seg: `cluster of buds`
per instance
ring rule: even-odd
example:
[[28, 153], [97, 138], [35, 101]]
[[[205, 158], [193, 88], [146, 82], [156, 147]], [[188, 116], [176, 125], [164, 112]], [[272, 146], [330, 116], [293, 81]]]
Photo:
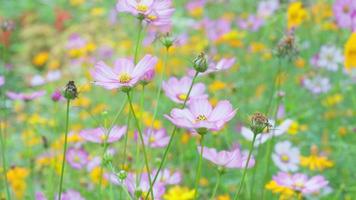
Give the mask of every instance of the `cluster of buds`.
[[255, 135], [262, 133], [263, 133], [266, 128], [269, 129], [271, 126], [269, 122], [267, 117], [264, 114], [260, 113], [255, 113], [251, 118], [251, 129]]
[[160, 37], [160, 41], [163, 45], [164, 46], [165, 46], [167, 50], [174, 44], [175, 40], [171, 35], [170, 33], [166, 33], [166, 34]]
[[75, 85], [74, 81], [69, 81], [66, 86], [64, 91], [64, 95], [63, 96], [68, 100], [72, 100], [78, 97], [78, 93], [76, 85]]
[[206, 71], [208, 67], [208, 59], [207, 55], [203, 52], [201, 52], [193, 61], [193, 66], [196, 71], [202, 73]]
[[281, 58], [288, 58], [289, 60], [293, 60], [298, 56], [299, 52], [295, 39], [295, 36], [294, 29], [291, 29], [279, 42], [277, 46], [276, 53], [277, 56]]

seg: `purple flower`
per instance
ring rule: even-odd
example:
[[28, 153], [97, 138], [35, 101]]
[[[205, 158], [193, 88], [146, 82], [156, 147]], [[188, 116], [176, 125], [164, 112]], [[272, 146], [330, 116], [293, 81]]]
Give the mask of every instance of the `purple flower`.
[[264, 22], [262, 18], [259, 17], [254, 15], [250, 15], [247, 19], [238, 19], [237, 22], [238, 26], [242, 29], [244, 30], [248, 30], [254, 32], [258, 31], [261, 26], [262, 26]]
[[273, 179], [278, 185], [286, 187], [295, 191], [301, 192], [304, 195], [306, 195], [314, 193], [318, 193], [320, 190], [328, 185], [328, 181], [322, 176], [320, 175], [314, 176], [310, 178], [309, 179], [307, 175], [301, 173], [291, 174], [284, 172], [280, 172], [275, 176], [273, 176]]
[[144, 76], [148, 71], [153, 70], [157, 62], [157, 58], [153, 56], [149, 55], [145, 55], [142, 60], [141, 59], [135, 67], [133, 61], [134, 60], [124, 58], [118, 59], [116, 61], [113, 68], [108, 67], [105, 63], [101, 61], [97, 63], [91, 73], [94, 79], [96, 85], [98, 85], [110, 90], [117, 88], [131, 88], [135, 86]]
[[209, 39], [215, 42], [220, 39], [223, 35], [231, 31], [231, 22], [227, 20], [222, 18], [217, 20], [204, 19], [202, 23], [203, 23], [204, 28]]
[[62, 100], [63, 98], [62, 94], [60, 90], [56, 90], [56, 92], [55, 90], [51, 96], [51, 99], [56, 102]]
[[294, 172], [298, 170], [299, 158], [300, 155], [299, 150], [297, 147], [292, 147], [292, 146], [291, 142], [287, 141], [283, 141], [285, 142], [280, 142], [275, 145], [275, 151], [272, 155], [272, 159], [277, 167], [281, 170], [287, 172], [289, 171]]
[[170, 0], [119, 0], [116, 6], [118, 12], [128, 12], [137, 17], [142, 18], [148, 23], [149, 23], [155, 26], [161, 27], [165, 27], [169, 26], [170, 27], [172, 23], [171, 19], [173, 14], [175, 10], [172, 6], [172, 1]]
[[10, 98], [10, 99], [15, 100], [30, 101], [40, 97], [44, 96], [46, 92], [41, 90], [42, 91], [38, 91], [30, 93], [18, 93], [12, 92], [10, 91], [5, 94]]
[[2, 76], [0, 76], [0, 87], [4, 85], [5, 83], [5, 78]]
[[153, 80], [155, 76], [155, 69], [150, 69], [150, 70], [146, 72], [143, 76], [141, 81], [143, 84], [147, 84]]
[[89, 161], [89, 155], [87, 151], [86, 151], [82, 148], [76, 148], [70, 147], [72, 148], [69, 148], [66, 154], [67, 157], [66, 158], [67, 162], [75, 169], [81, 169], [86, 166]]
[[[168, 169], [163, 169], [165, 170], [161, 170], [157, 177], [157, 180], [159, 180], [159, 182], [169, 185], [175, 185], [180, 183], [182, 179], [182, 176], [180, 172], [178, 171], [175, 172]], [[156, 174], [157, 170], [153, 170], [152, 174]]]
[[[248, 152], [241, 152], [239, 148], [239, 147], [232, 149], [234, 150], [228, 151], [225, 150], [221, 151], [217, 151], [216, 149], [212, 148], [204, 147], [203, 153], [203, 157], [208, 160], [217, 165], [221, 167], [228, 168], [244, 168], [246, 164], [248, 156]], [[255, 162], [253, 156], [249, 159], [248, 168], [250, 168], [254, 166]], [[200, 152], [202, 147], [198, 147], [198, 151]]]
[[310, 78], [307, 78], [303, 79], [302, 84], [304, 87], [312, 93], [317, 94], [325, 93], [329, 91], [331, 88], [331, 84], [329, 78], [325, 77], [322, 77], [318, 75], [315, 76]]
[[338, 70], [338, 66], [343, 63], [344, 59], [341, 50], [334, 46], [329, 45], [325, 45], [321, 47], [320, 52], [316, 55], [318, 55], [316, 61], [316, 66], [319, 67], [324, 68], [330, 71], [336, 71]]
[[339, 27], [344, 28], [350, 29], [351, 30], [356, 27], [353, 27], [356, 15], [355, 16], [356, 8], [356, 0], [336, 0], [333, 5], [333, 10], [336, 21]]
[[215, 108], [213, 108], [207, 99], [192, 99], [188, 105], [188, 108], [180, 109], [175, 108], [171, 111], [170, 115], [166, 115], [164, 116], [174, 124], [179, 127], [185, 128], [197, 131], [199, 133], [204, 132], [208, 130], [215, 131], [222, 129], [226, 122], [230, 120], [234, 117], [236, 113], [236, 108], [235, 111], [229, 101], [225, 100], [223, 101], [219, 101]]
[[168, 143], [170, 138], [167, 134], [166, 130], [164, 129], [155, 130], [151, 128], [148, 128], [144, 131], [143, 138], [145, 145], [146, 145], [152, 148], [160, 148], [165, 147]]
[[106, 139], [107, 141], [107, 143], [112, 143], [117, 141], [121, 139], [122, 136], [126, 133], [127, 127], [125, 126], [120, 127], [118, 126], [114, 126], [108, 134], [108, 130], [102, 127], [91, 129], [82, 130], [79, 134], [79, 135], [87, 141], [93, 142], [96, 143], [104, 143]]
[[[74, 190], [70, 189], [67, 190], [67, 191], [63, 193], [60, 200], [85, 200], [85, 198], [80, 195], [80, 193]], [[55, 198], [58, 199], [58, 197]]]
[[259, 17], [265, 18], [271, 16], [279, 7], [279, 0], [267, 0], [265, 1], [261, 1], [259, 2], [257, 12]]
[[[192, 82], [192, 78], [188, 77], [183, 77], [180, 79], [175, 78], [177, 77], [172, 77], [167, 81], [162, 82], [162, 87], [167, 97], [169, 98], [173, 101], [177, 103], [183, 104], [187, 97], [188, 92]], [[188, 101], [188, 103], [191, 99], [200, 98], [208, 98], [208, 96], [205, 92], [205, 85], [202, 83], [197, 83], [193, 85]]]
[[[279, 125], [280, 126], [275, 127], [275, 123], [273, 120], [269, 120], [273, 128], [267, 132], [263, 132], [263, 133], [257, 135], [256, 138], [255, 147], [266, 142], [268, 140], [274, 136], [279, 136], [285, 133], [289, 128], [293, 121], [289, 119], [285, 120]], [[254, 135], [253, 131], [249, 128], [245, 127], [242, 127], [241, 130], [241, 135], [246, 139], [250, 141], [252, 141]]]
[[36, 192], [35, 195], [35, 200], [47, 200], [47, 199], [44, 194], [43, 192]]
[[205, 73], [208, 73], [221, 71], [226, 70], [232, 67], [235, 63], [236, 59], [234, 58], [224, 58], [222, 59], [216, 63], [212, 62], [209, 64], [209, 68], [208, 69]]

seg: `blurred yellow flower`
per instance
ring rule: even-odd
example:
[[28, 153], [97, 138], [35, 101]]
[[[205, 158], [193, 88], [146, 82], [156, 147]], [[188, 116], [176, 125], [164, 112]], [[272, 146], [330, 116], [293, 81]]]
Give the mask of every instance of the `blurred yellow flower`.
[[287, 134], [295, 135], [300, 132], [303, 132], [307, 130], [308, 128], [307, 126], [303, 124], [299, 124], [297, 121], [293, 121], [287, 132], [289, 133]]
[[345, 63], [346, 70], [350, 72], [352, 68], [356, 68], [356, 32], [354, 32], [350, 37], [347, 42], [346, 42], [344, 51]]
[[48, 61], [49, 57], [49, 53], [47, 52], [41, 52], [37, 54], [33, 57], [32, 62], [35, 66], [40, 67], [44, 65]]
[[280, 198], [278, 199], [283, 200], [292, 199], [295, 193], [294, 191], [286, 187], [278, 185], [276, 181], [272, 180], [266, 184], [265, 187], [266, 189], [271, 190], [272, 193], [277, 193], [281, 194]]
[[213, 93], [226, 88], [227, 86], [226, 82], [221, 81], [219, 80], [215, 80], [214, 82], [209, 85], [209, 91]]
[[75, 6], [79, 6], [84, 3], [85, 3], [85, 0], [70, 0], [70, 5]]
[[229, 195], [227, 194], [223, 195], [216, 196], [218, 197], [215, 199], [220, 200], [230, 200], [231, 199]]
[[321, 171], [327, 168], [330, 168], [334, 166], [334, 163], [330, 160], [324, 155], [319, 155], [318, 152], [318, 148], [316, 145], [312, 145], [311, 150], [311, 154], [308, 156], [301, 156], [300, 160], [301, 162], [301, 166], [306, 167], [308, 167], [311, 171], [317, 170]]
[[305, 65], [305, 60], [302, 58], [301, 57], [297, 58], [294, 62], [294, 65], [298, 68], [303, 68]]
[[331, 107], [336, 105], [342, 102], [343, 101], [343, 97], [342, 94], [338, 94], [340, 93], [336, 94], [326, 97], [322, 102], [323, 105], [327, 107]]
[[99, 16], [103, 15], [105, 10], [104, 9], [100, 7], [95, 7], [97, 8], [93, 8], [90, 12], [91, 15], [94, 16]]
[[27, 178], [29, 174], [29, 170], [25, 168], [19, 167], [12, 167], [7, 173], [7, 175], [8, 181], [13, 190], [14, 193], [17, 199], [23, 199], [24, 194], [26, 190], [26, 178]]
[[307, 18], [308, 14], [306, 10], [304, 8], [302, 2], [297, 1], [290, 4], [288, 8], [287, 15], [288, 25], [288, 29], [298, 26]]
[[186, 187], [176, 186], [172, 186], [174, 187], [170, 188], [166, 194], [164, 194], [163, 198], [166, 200], [191, 200], [193, 199], [195, 194], [195, 190], [194, 189], [190, 190], [190, 189]]

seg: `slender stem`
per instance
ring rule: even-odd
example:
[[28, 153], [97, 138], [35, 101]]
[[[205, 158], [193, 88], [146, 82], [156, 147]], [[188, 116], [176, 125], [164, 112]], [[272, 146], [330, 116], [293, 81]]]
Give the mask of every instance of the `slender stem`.
[[195, 184], [195, 186], [194, 193], [195, 191], [194, 200], [196, 200], [198, 196], [198, 187], [201, 174], [202, 157], [203, 156], [204, 146], [204, 135], [201, 135], [200, 143], [201, 147], [200, 155], [197, 168], [196, 173]]
[[125, 136], [124, 148], [123, 157], [122, 169], [125, 169], [127, 151], [128, 135], [128, 131], [130, 126], [131, 112], [128, 113], [127, 122], [127, 128]]
[[164, 76], [165, 70], [168, 60], [169, 52], [169, 48], [166, 48], [166, 53], [164, 58], [163, 65], [160, 77], [159, 84], [160, 84], [157, 90], [156, 98], [155, 103], [156, 101], [156, 104], [153, 115], [153, 119], [152, 122], [151, 127], [153, 127], [154, 123], [155, 120], [157, 115], [158, 109], [158, 104], [160, 99], [162, 87], [163, 78]]
[[65, 165], [66, 155], [67, 145], [67, 141], [69, 125], [69, 115], [70, 99], [67, 99], [66, 116], [66, 120], [65, 137], [63, 153], [62, 163], [61, 170], [60, 182], [59, 189], [59, 194], [58, 199], [61, 199], [62, 189], [63, 180]]
[[[163, 166], [166, 159], [172, 143], [175, 135], [177, 131], [178, 127], [176, 126], [174, 126], [169, 142], [164, 152], [163, 158], [162, 159], [159, 165], [159, 167], [156, 173], [152, 183], [150, 186], [148, 193], [146, 195], [145, 200], [147, 200], [150, 193], [152, 193], [152, 189], [154, 185], [157, 180], [159, 174]], [[193, 77], [192, 82], [188, 91], [187, 96], [187, 97], [184, 102], [182, 106], [182, 110], [186, 105], [188, 100], [192, 89], [195, 81], [199, 73], [200, 72], [196, 72], [195, 76]]]
[[[103, 142], [104, 147], [101, 158], [102, 158], [102, 162], [105, 154], [106, 153], [109, 146], [108, 143], [108, 141], [111, 131], [118, 119], [125, 107], [127, 103], [126, 101], [125, 101], [121, 108], [120, 108], [116, 114], [116, 115], [112, 121], [110, 126], [107, 130], [105, 134], [105, 138], [104, 143]], [[103, 173], [104, 169], [103, 162], [100, 167], [99, 186], [100, 191], [99, 194], [99, 195], [101, 199], [102, 191]]]
[[0, 124], [1, 128], [0, 126], [1, 131], [0, 134], [1, 150], [3, 173], [5, 189], [6, 189], [7, 199], [11, 200], [11, 194], [9, 188], [7, 176], [7, 172], [6, 159], [6, 152], [5, 154], [6, 149], [4, 140], [3, 135], [3, 128], [4, 124]]
[[[7, 174], [6, 154], [6, 140], [5, 136], [6, 132], [5, 128], [7, 116], [3, 118], [6, 119], [3, 121], [2, 119], [0, 122], [0, 133], [1, 151], [3, 170], [4, 182], [7, 198], [7, 199], [11, 200], [11, 195], [8, 183]], [[4, 74], [6, 73], [5, 64], [5, 45], [3, 45], [1, 49], [1, 56], [3, 61], [4, 69]], [[3, 102], [3, 108], [2, 114], [4, 114], [6, 116], [6, 108], [5, 97], [3, 93], [1, 93], [2, 98]]]
[[210, 199], [213, 200], [214, 200], [216, 193], [220, 183], [221, 175], [222, 177], [222, 173], [219, 169], [218, 171], [217, 180], [213, 191], [212, 195]]
[[[140, 122], [138, 121], [137, 116], [135, 112], [132, 104], [132, 100], [130, 95], [128, 91], [127, 94], [127, 95], [131, 111], [135, 121], [136, 127], [138, 131], [140, 140], [141, 141], [142, 149], [144, 155], [144, 159], [148, 176], [150, 186], [151, 184], [152, 186], [151, 173], [150, 169], [149, 167], [147, 155], [145, 145], [143, 138], [142, 133], [140, 126]], [[154, 196], [152, 192], [151, 195], [152, 200], [154, 200]]]
[[138, 31], [136, 42], [134, 56], [134, 62], [136, 65], [137, 61], [137, 60], [139, 49], [141, 38], [143, 28], [142, 24], [142, 20], [139, 20]]
[[239, 195], [240, 195], [241, 192], [244, 184], [244, 180], [247, 172], [247, 168], [251, 157], [252, 151], [254, 147], [254, 145], [256, 138], [257, 134], [254, 134], [252, 142], [250, 148], [247, 160], [245, 165], [243, 174], [240, 185], [239, 189], [234, 198], [234, 200], [237, 200]]
[[[141, 119], [140, 127], [143, 127], [142, 124], [144, 105], [144, 99], [145, 89], [145, 85], [142, 85], [142, 90], [140, 100], [140, 105], [139, 109], [141, 110], [139, 118]], [[141, 169], [141, 162], [139, 163], [137, 163], [137, 167], [136, 172], [137, 176], [136, 177], [136, 186], [138, 186], [141, 179], [141, 175], [143, 170], [143, 166]], [[135, 157], [137, 161], [139, 161], [140, 149], [140, 143], [137, 139], [136, 146], [136, 155]]]

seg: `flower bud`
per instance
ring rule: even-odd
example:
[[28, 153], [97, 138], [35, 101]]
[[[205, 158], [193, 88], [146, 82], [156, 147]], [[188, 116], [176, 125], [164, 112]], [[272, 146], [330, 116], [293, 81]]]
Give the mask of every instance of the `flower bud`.
[[118, 177], [120, 181], [122, 181], [126, 179], [127, 177], [127, 172], [124, 170], [120, 170], [117, 174]]
[[296, 42], [295, 41], [294, 30], [290, 30], [290, 32], [280, 40], [279, 44], [278, 42], [276, 53], [278, 57], [284, 58], [288, 58], [289, 60], [293, 60], [298, 56], [299, 52], [299, 51], [297, 48]]
[[259, 134], [263, 132], [265, 128], [269, 128], [270, 126], [269, 122], [267, 117], [261, 113], [256, 113], [252, 116], [251, 121], [251, 125], [250, 125], [252, 130], [255, 135]]
[[76, 98], [77, 98], [78, 94], [77, 88], [74, 82], [75, 81], [69, 81], [66, 86], [64, 93], [64, 97], [68, 100], [72, 100]]
[[144, 85], [147, 85], [149, 83], [154, 79], [155, 75], [155, 70], [153, 69], [148, 71], [143, 75], [142, 81], [141, 79], [141, 83]]
[[168, 32], [165, 36], [161, 37], [161, 38], [160, 40], [164, 47], [165, 45], [166, 49], [169, 49], [173, 44], [175, 40]]
[[51, 99], [55, 102], [56, 102], [60, 101], [63, 97], [60, 91], [59, 90], [55, 90], [57, 91], [54, 91], [51, 97]]
[[103, 156], [103, 165], [106, 166], [107, 166], [111, 163], [113, 158], [112, 154], [109, 153], [105, 153]]
[[201, 72], [202, 73], [206, 71], [208, 67], [208, 59], [204, 52], [201, 53], [194, 59], [193, 64], [194, 69], [198, 72]]
[[134, 192], [136, 198], [138, 199], [142, 197], [142, 193], [143, 193], [141, 189], [139, 188], [137, 188]]

